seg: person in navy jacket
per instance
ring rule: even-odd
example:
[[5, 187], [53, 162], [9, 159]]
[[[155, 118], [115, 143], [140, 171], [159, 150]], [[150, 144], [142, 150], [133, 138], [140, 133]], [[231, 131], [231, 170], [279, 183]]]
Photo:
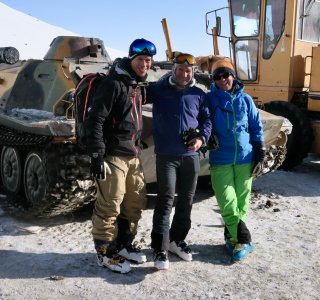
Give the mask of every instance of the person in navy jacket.
[[211, 90], [207, 95], [211, 115], [213, 131], [218, 140], [219, 147], [215, 150], [211, 150], [209, 156], [209, 161], [211, 168], [211, 173], [212, 185], [225, 225], [225, 237], [227, 250], [231, 255], [233, 260], [238, 261], [244, 259], [248, 254], [254, 250], [250, 232], [246, 225], [247, 212], [249, 205], [253, 176], [262, 166], [265, 155], [265, 149], [262, 123], [259, 112], [250, 96], [243, 91], [244, 87], [242, 83], [235, 78], [235, 72], [232, 63], [226, 59], [220, 59], [212, 67], [213, 82], [211, 86]]
[[[158, 197], [153, 217], [153, 226], [151, 236], [151, 246], [154, 251], [154, 264], [157, 269], [169, 269], [168, 250], [186, 261], [192, 261], [191, 251], [185, 239], [191, 227], [191, 212], [200, 166], [199, 149], [206, 143], [211, 131], [211, 122], [208, 107], [205, 100], [205, 91], [195, 86], [194, 71], [195, 59], [191, 54], [181, 53], [175, 57], [171, 75], [147, 87], [147, 102], [153, 103], [153, 134], [156, 157], [156, 168], [158, 191]], [[183, 138], [183, 134], [190, 129], [198, 130], [196, 134], [186, 144]], [[173, 219], [170, 227], [170, 217], [177, 187], [178, 194]]]

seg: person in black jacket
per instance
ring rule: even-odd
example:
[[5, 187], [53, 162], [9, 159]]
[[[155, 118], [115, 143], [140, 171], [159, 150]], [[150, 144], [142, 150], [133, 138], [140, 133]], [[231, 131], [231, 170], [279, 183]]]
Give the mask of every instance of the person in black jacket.
[[106, 267], [116, 272], [127, 273], [131, 270], [129, 260], [138, 263], [146, 262], [146, 256], [135, 245], [133, 241], [137, 231], [138, 222], [146, 203], [146, 197], [145, 182], [140, 160], [140, 139], [142, 127], [142, 111], [141, 106], [145, 99], [145, 89], [147, 73], [151, 66], [153, 57], [156, 53], [156, 48], [154, 44], [144, 39], [137, 39], [130, 45], [128, 58], [118, 59], [110, 71], [109, 75], [100, 81], [95, 91], [92, 106], [88, 110], [88, 119], [86, 123], [86, 129], [90, 135], [87, 141], [87, 147], [91, 160], [90, 173], [96, 178], [97, 195], [92, 218], [92, 234], [97, 255], [98, 265]]

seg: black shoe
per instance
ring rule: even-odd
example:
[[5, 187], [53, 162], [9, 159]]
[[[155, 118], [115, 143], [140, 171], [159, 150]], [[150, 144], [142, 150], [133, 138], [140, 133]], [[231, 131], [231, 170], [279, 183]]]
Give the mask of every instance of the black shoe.
[[169, 264], [168, 255], [167, 251], [157, 251], [159, 252], [154, 252], [154, 266], [159, 270], [168, 270], [169, 268]]

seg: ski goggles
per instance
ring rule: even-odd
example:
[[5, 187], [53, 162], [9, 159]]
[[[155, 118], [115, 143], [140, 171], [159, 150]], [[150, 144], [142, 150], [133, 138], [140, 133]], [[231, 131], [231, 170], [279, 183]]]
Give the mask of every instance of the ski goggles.
[[214, 81], [218, 81], [222, 79], [222, 78], [224, 79], [228, 79], [231, 74], [233, 77], [233, 74], [229, 72], [225, 72], [221, 74], [214, 75], [213, 78]]
[[140, 55], [144, 55], [143, 54], [152, 56], [156, 55], [156, 48], [154, 44], [146, 40], [141, 39], [141, 40], [134, 41], [136, 42], [131, 46], [130, 52], [130, 56]]
[[196, 61], [195, 62], [195, 57], [189, 54], [181, 54], [177, 55], [174, 59], [174, 63], [179, 64], [187, 63], [187, 64], [191, 65], [195, 65]]

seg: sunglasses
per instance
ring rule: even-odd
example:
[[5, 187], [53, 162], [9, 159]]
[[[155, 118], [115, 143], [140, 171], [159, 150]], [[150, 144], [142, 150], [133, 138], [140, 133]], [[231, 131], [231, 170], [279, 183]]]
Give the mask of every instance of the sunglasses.
[[232, 73], [228, 72], [226, 72], [221, 74], [216, 75], [213, 77], [214, 81], [217, 81], [223, 79], [221, 78], [228, 79], [231, 74], [233, 77]]
[[148, 41], [138, 41], [132, 46], [131, 50], [133, 54], [144, 54], [149, 55], [151, 56], [156, 55], [156, 49], [153, 43], [152, 43]]
[[194, 65], [196, 62], [194, 56], [193, 56], [189, 54], [179, 54], [178, 56], [174, 58], [174, 63], [180, 64], [187, 63], [190, 65]]

